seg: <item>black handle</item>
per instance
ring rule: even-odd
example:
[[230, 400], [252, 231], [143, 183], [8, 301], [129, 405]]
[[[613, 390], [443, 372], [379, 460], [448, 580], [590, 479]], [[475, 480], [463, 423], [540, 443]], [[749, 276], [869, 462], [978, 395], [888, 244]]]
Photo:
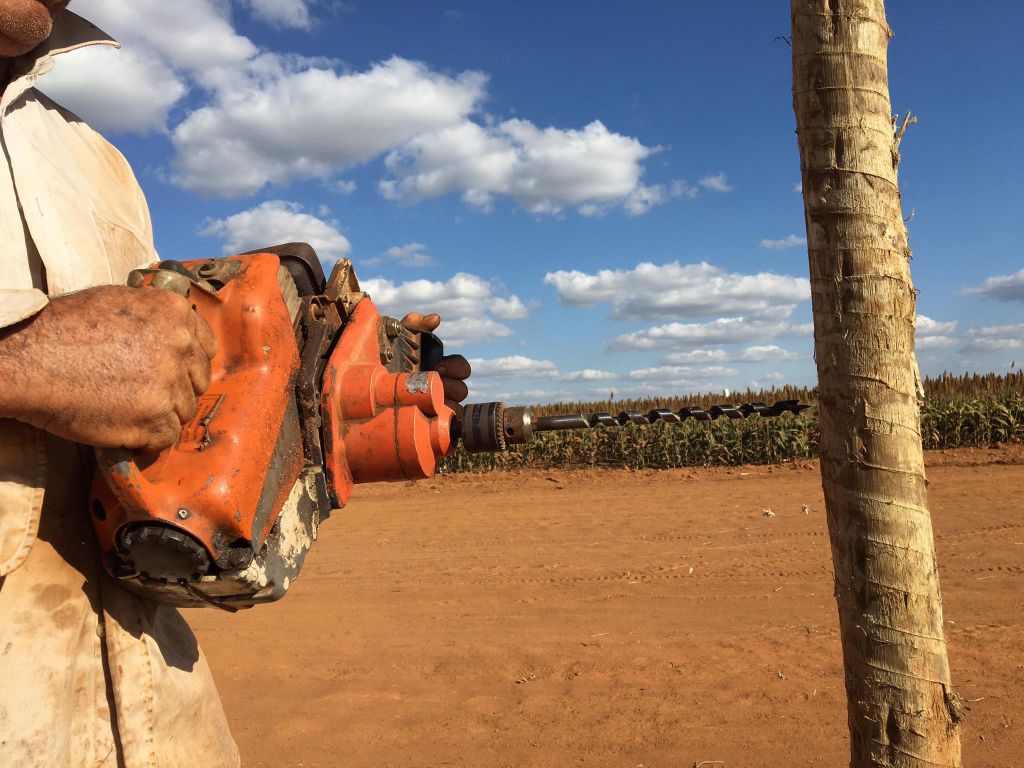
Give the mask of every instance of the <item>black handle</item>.
[[420, 332], [420, 370], [425, 371], [432, 371], [440, 362], [444, 355], [444, 351], [443, 342], [434, 333], [428, 332]]

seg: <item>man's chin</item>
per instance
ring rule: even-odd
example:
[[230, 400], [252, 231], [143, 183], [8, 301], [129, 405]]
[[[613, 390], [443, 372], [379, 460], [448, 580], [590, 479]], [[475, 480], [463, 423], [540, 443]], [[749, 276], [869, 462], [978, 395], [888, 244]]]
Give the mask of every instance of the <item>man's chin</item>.
[[49, 6], [56, 3], [45, 3], [38, 0], [0, 0], [0, 57], [9, 57], [22, 55], [30, 51], [44, 41], [49, 35], [52, 29], [52, 12]]

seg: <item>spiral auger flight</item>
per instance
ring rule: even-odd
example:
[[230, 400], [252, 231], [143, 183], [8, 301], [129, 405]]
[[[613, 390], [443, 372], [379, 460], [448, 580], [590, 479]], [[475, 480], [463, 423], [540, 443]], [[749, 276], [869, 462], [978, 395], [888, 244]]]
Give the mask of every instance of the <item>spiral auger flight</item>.
[[707, 422], [722, 418], [733, 420], [746, 419], [755, 415], [765, 418], [773, 418], [787, 413], [796, 415], [811, 406], [795, 400], [782, 400], [770, 405], [762, 402], [746, 403], [740, 405], [716, 404], [706, 409], [699, 406], [685, 406], [676, 410], [665, 408], [655, 408], [646, 412], [625, 410], [616, 415], [606, 412], [575, 413], [535, 416], [529, 407], [507, 407], [502, 403], [483, 403], [466, 405], [462, 419], [453, 423], [468, 452], [504, 451], [510, 445], [528, 443], [537, 432], [625, 427], [629, 425], [680, 424], [689, 419], [700, 422]]

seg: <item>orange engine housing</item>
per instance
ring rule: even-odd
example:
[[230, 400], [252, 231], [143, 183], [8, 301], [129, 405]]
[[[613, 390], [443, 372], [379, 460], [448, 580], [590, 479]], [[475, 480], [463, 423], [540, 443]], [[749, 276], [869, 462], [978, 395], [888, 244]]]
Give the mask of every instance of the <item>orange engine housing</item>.
[[380, 322], [379, 314], [371, 301], [364, 299], [355, 307], [350, 324], [331, 355], [323, 379], [322, 399], [323, 433], [328, 483], [341, 506], [347, 503], [353, 484], [404, 479], [422, 479], [434, 475], [439, 457], [447, 454], [452, 444], [451, 429], [452, 410], [444, 404], [443, 388], [438, 374], [431, 372], [390, 372], [379, 361], [377, 328]]
[[213, 605], [231, 610], [281, 598], [297, 575], [322, 522], [332, 509], [346, 505], [355, 483], [430, 477], [451, 446], [451, 410], [445, 405], [439, 375], [418, 370], [417, 342], [392, 319], [381, 317], [371, 300], [360, 291], [350, 262], [340, 261], [327, 282], [311, 248], [300, 243], [222, 259], [162, 263], [133, 273], [128, 283], [144, 289], [168, 289], [183, 294], [210, 326], [218, 343], [208, 390], [198, 398], [196, 415], [183, 428], [178, 444], [150, 457], [99, 449], [90, 510], [108, 571], [130, 588], [157, 600], [178, 605]]

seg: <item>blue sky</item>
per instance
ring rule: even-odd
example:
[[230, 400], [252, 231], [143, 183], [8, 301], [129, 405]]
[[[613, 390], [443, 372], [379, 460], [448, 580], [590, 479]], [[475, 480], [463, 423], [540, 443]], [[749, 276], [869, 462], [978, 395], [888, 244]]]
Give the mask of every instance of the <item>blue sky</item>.
[[[71, 7], [122, 41], [123, 49], [89, 49], [67, 55], [39, 86], [103, 131], [132, 161], [149, 201], [162, 257], [193, 258], [293, 239], [310, 239], [327, 258], [350, 257], [375, 299], [391, 312], [438, 309], [447, 318], [440, 333], [475, 362], [473, 396], [524, 401], [704, 391], [814, 382], [803, 217], [790, 87], [787, 3], [641, 2], [341, 2], [329, 0], [73, 0]], [[1024, 190], [1021, 185], [1024, 63], [1017, 40], [1024, 16], [1019, 2], [890, 2], [890, 81], [894, 110], [920, 116], [904, 141], [901, 180], [919, 294], [919, 356], [923, 373], [1002, 370], [1024, 361]]]

